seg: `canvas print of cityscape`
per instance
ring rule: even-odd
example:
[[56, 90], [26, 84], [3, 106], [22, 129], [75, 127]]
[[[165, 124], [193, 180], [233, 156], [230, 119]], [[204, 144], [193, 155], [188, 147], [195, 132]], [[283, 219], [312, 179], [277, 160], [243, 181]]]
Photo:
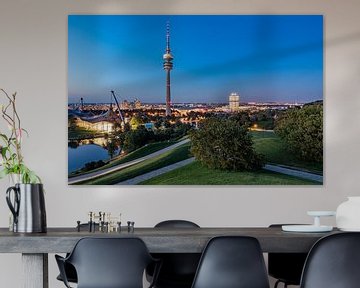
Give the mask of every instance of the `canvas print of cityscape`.
[[68, 21], [68, 185], [323, 185], [323, 15], [69, 15]]

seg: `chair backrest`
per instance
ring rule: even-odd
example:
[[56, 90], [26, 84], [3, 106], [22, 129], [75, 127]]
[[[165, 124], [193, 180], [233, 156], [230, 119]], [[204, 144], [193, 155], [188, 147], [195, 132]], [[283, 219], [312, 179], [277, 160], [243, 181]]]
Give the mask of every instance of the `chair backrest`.
[[75, 267], [78, 279], [78, 288], [88, 288], [92, 287], [111, 288], [143, 288], [143, 274], [145, 269], [153, 260], [149, 253], [145, 244], [141, 239], [135, 238], [82, 238], [77, 243], [67, 260], [70, 263]]
[[[159, 254], [156, 254], [156, 258], [162, 259], [162, 267], [159, 274], [157, 284], [158, 287], [169, 287], [173, 286], [180, 287], [190, 287], [193, 281], [194, 276], [200, 259], [200, 253], [163, 253]], [[168, 220], [157, 223], [154, 228], [169, 228], [173, 229], [180, 228], [200, 228], [200, 226], [193, 222], [186, 220]]]
[[186, 220], [167, 220], [158, 223], [153, 227], [158, 228], [200, 228], [200, 226], [193, 222]]
[[256, 238], [244, 236], [221, 236], [210, 239], [202, 255], [195, 277], [192, 288], [268, 288], [269, 284], [265, 264], [260, 245]]
[[360, 287], [360, 233], [356, 232], [350, 232], [348, 233], [343, 233], [333, 234], [322, 238], [317, 242], [314, 245], [310, 251], [306, 261], [301, 281], [301, 288], [356, 288]]

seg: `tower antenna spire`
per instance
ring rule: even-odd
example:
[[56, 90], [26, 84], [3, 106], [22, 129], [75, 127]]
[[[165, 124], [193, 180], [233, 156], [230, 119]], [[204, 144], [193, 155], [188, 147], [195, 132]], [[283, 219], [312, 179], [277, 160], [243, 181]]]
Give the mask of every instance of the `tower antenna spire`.
[[170, 23], [171, 22], [167, 21], [166, 28], [166, 53], [170, 53], [171, 52], [170, 47]]

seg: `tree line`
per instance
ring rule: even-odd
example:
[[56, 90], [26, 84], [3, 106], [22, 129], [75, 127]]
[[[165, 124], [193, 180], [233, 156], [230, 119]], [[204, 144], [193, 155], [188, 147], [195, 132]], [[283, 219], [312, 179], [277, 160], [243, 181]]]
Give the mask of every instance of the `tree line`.
[[[264, 164], [264, 157], [256, 152], [253, 146], [253, 141], [248, 129], [251, 124], [251, 120], [247, 114], [239, 113], [226, 118], [224, 117], [211, 117], [202, 121], [198, 130], [193, 130], [190, 132], [191, 144], [191, 151], [197, 160], [209, 168], [217, 169], [243, 171], [256, 170], [261, 168]], [[310, 105], [305, 105], [301, 108], [293, 108], [279, 113], [274, 122], [275, 127], [274, 132], [284, 141], [287, 149], [300, 159], [313, 162], [323, 162], [323, 104], [318, 102]]]

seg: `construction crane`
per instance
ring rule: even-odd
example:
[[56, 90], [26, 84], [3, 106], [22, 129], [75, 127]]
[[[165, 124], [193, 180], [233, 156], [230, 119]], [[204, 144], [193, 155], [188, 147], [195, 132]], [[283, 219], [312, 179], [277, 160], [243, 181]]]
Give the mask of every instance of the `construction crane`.
[[111, 90], [111, 93], [113, 97], [118, 108], [120, 117], [123, 124], [125, 124], [124, 118], [121, 111], [118, 101], [113, 90]]

